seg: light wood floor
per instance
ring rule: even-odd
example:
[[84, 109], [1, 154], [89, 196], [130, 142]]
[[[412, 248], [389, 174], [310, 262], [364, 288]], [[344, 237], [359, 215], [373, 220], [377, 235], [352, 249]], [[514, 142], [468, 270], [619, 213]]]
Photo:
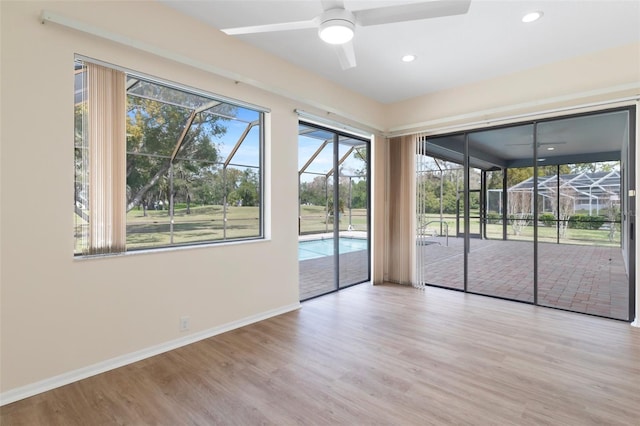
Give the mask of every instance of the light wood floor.
[[515, 425], [542, 424], [565, 425], [640, 425], [640, 330], [622, 322], [435, 288], [421, 290], [395, 285], [374, 286], [363, 284], [303, 303], [303, 309], [230, 332], [0, 408], [1, 425], [174, 425], [341, 424], [426, 425], [432, 424]]

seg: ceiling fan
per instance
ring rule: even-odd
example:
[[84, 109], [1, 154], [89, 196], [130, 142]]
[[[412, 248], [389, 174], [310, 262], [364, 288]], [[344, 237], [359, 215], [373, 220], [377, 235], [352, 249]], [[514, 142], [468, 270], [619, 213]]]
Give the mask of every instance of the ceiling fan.
[[467, 13], [471, 0], [435, 0], [401, 4], [376, 8], [352, 11], [345, 9], [343, 0], [320, 0], [323, 8], [323, 13], [309, 20], [222, 29], [223, 32], [229, 35], [237, 35], [314, 28], [318, 29], [319, 37], [327, 43], [334, 45], [338, 58], [343, 69], [348, 69], [356, 66], [355, 54], [352, 40], [355, 33], [356, 26], [370, 26], [440, 17], [463, 14]]
[[[560, 145], [568, 143], [565, 141], [551, 141], [549, 142], [538, 142], [536, 143], [537, 147], [539, 147], [547, 145]], [[533, 146], [533, 142], [528, 142], [524, 143], [514, 143], [504, 144], [507, 146]]]
[[[567, 143], [566, 141], [556, 141], [554, 142], [537, 142], [536, 144], [537, 148], [540, 148], [544, 146], [549, 146], [545, 149], [549, 150], [553, 150], [555, 149], [555, 145], [563, 145]], [[533, 147], [533, 143], [513, 143], [509, 144], [505, 144], [505, 146], [526, 146]]]

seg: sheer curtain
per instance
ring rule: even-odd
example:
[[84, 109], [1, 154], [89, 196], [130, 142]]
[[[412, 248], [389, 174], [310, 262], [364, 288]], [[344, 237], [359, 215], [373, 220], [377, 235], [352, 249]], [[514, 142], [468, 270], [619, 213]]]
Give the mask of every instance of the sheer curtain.
[[389, 185], [388, 196], [389, 226], [387, 260], [387, 280], [391, 282], [414, 285], [416, 283], [415, 276], [415, 219], [416, 215], [415, 202], [415, 175], [416, 145], [417, 135], [410, 135], [390, 139], [389, 147]]
[[107, 68], [96, 64], [86, 63], [87, 105], [88, 148], [89, 164], [89, 235], [88, 254], [103, 254], [125, 251], [126, 235], [126, 99], [125, 76], [123, 72]]
[[[416, 207], [415, 213], [416, 221], [415, 233], [417, 240], [414, 246], [416, 250], [415, 257], [416, 261], [415, 268], [415, 276], [414, 287], [420, 288], [424, 288], [426, 280], [425, 274], [426, 260], [426, 250], [422, 240], [427, 229], [423, 229], [424, 219], [427, 215], [427, 203], [425, 187], [428, 187], [428, 181], [424, 179], [425, 173], [431, 169], [428, 158], [426, 140], [426, 135], [416, 135], [416, 148], [415, 175], [416, 189], [415, 187]], [[440, 195], [442, 198], [442, 191]]]

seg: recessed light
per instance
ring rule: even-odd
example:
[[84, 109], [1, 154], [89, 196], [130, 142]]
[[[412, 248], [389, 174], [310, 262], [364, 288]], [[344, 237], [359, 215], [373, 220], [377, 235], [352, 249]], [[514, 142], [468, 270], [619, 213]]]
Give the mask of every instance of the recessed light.
[[402, 61], [405, 62], [412, 62], [416, 60], [416, 56], [411, 54], [407, 54], [402, 57]]
[[539, 19], [543, 16], [543, 12], [539, 11], [536, 11], [528, 13], [522, 17], [522, 22], [527, 23], [533, 22]]
[[553, 147], [547, 147], [548, 152], [549, 151], [552, 151], [556, 149]]

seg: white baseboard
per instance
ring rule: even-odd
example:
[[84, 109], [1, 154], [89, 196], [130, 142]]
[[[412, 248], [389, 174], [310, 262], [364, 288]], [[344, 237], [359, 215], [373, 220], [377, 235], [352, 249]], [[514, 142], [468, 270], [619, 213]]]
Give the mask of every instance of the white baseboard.
[[4, 392], [0, 396], [0, 406], [8, 404], [59, 387], [148, 358], [229, 331], [279, 315], [296, 310], [301, 307], [299, 302], [254, 315], [180, 338], [101, 362], [40, 381]]

